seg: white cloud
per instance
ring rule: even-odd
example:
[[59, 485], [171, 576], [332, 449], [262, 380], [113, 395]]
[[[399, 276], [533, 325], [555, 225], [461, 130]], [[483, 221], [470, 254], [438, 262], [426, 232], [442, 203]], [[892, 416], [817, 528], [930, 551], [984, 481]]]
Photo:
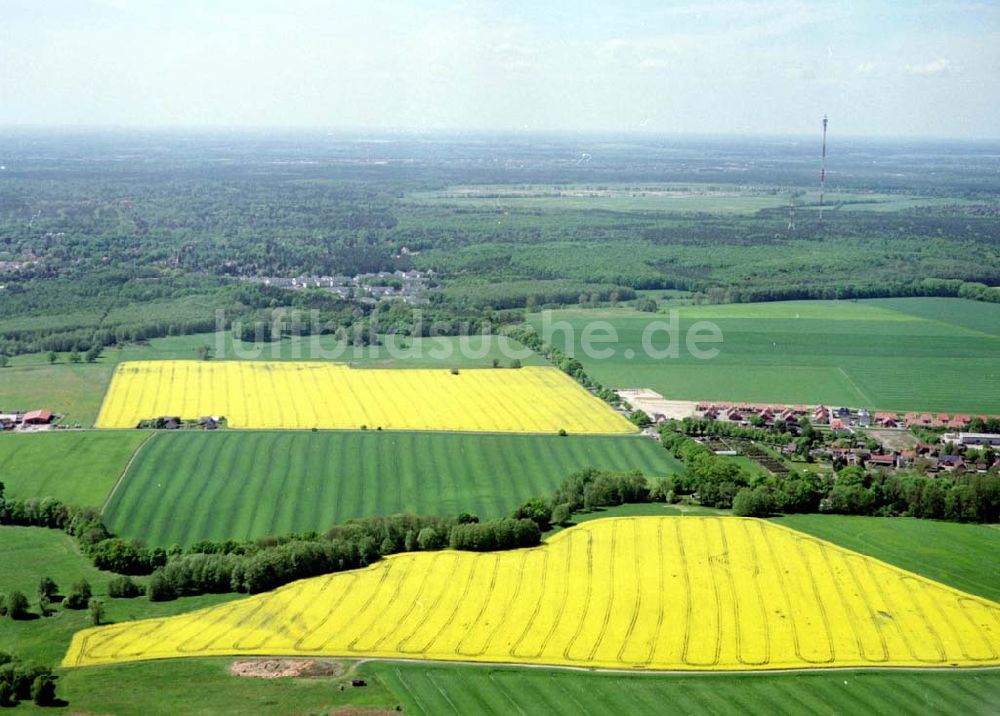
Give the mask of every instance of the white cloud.
[[940, 58], [925, 63], [914, 65], [907, 65], [905, 69], [906, 73], [914, 76], [931, 77], [944, 75], [949, 73], [952, 69], [952, 65], [949, 59]]

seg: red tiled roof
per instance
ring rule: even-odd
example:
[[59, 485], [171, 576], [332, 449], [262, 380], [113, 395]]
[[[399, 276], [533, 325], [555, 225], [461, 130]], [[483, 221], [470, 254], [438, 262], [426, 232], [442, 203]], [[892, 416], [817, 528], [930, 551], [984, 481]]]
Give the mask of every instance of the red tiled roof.
[[34, 422], [38, 421], [45, 422], [49, 422], [53, 416], [52, 412], [47, 410], [37, 410], [33, 411], [30, 411], [25, 414], [23, 418], [24, 422]]

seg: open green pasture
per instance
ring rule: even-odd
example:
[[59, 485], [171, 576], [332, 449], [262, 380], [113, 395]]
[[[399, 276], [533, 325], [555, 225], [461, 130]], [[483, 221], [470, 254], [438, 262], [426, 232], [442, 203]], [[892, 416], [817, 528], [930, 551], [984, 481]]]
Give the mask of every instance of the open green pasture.
[[[830, 403], [890, 410], [937, 410], [950, 412], [995, 413], [1000, 402], [1000, 305], [955, 299], [918, 298], [857, 301], [786, 302], [682, 307], [678, 309], [679, 356], [652, 355], [644, 349], [644, 335], [652, 348], [664, 352], [671, 344], [669, 314], [644, 314], [628, 309], [585, 310], [570, 309], [532, 315], [530, 321], [544, 336], [547, 324], [554, 345], [563, 349], [570, 345], [588, 373], [606, 385], [617, 387], [649, 387], [672, 399], [800, 403]], [[723, 342], [699, 344], [704, 349], [718, 348], [718, 355], [699, 360], [685, 346], [688, 330], [697, 324], [719, 328]], [[598, 349], [613, 349], [610, 357], [588, 356], [580, 349], [584, 329], [589, 325], [593, 335], [604, 337], [613, 328], [618, 341], [595, 344]]]
[[189, 544], [202, 539], [240, 539], [313, 530], [322, 531], [347, 519], [407, 512], [432, 515], [447, 515], [467, 511], [485, 518], [504, 516], [525, 498], [548, 495], [568, 474], [588, 466], [621, 471], [637, 469], [651, 476], [670, 474], [683, 468], [654, 441], [644, 437], [538, 436], [384, 432], [234, 432], [157, 434], [141, 451], [108, 506], [105, 518], [114, 533], [142, 539], [151, 545]]
[[0, 482], [4, 483], [7, 497], [18, 499], [54, 497], [69, 505], [100, 507], [125, 467], [132, 454], [151, 433], [135, 431], [103, 432], [82, 431], [0, 435]]
[[[8, 617], [0, 618], [0, 651], [12, 652], [54, 666], [60, 662], [70, 642], [73, 632], [91, 626], [89, 612], [66, 609], [54, 603], [52, 616], [40, 618], [36, 590], [43, 575], [51, 578], [58, 584], [60, 595], [66, 595], [75, 582], [85, 579], [90, 583], [94, 598], [101, 599], [105, 606], [107, 622], [112, 622], [176, 614], [220, 603], [241, 596], [234, 594], [188, 597], [168, 602], [151, 602], [144, 597], [129, 599], [112, 599], [107, 596], [107, 584], [114, 574], [96, 569], [80, 551], [73, 538], [61, 531], [34, 527], [1, 526], [0, 531], [0, 592], [7, 593], [15, 589], [23, 592], [29, 600], [29, 611], [35, 618], [27, 620], [13, 620]], [[135, 578], [142, 584], [146, 578]]]

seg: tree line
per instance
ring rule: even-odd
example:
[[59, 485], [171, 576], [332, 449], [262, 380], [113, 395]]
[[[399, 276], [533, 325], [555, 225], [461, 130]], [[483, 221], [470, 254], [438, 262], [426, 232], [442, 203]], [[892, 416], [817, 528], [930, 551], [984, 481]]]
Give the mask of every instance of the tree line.
[[[117, 538], [108, 531], [96, 509], [68, 506], [52, 498], [19, 501], [5, 499], [0, 482], [0, 524], [36, 526], [62, 530], [76, 538], [82, 549], [97, 568], [128, 576], [150, 575], [145, 593], [151, 600], [160, 601], [193, 594], [234, 592], [255, 593], [266, 591], [299, 579], [367, 566], [385, 556], [406, 551], [432, 551], [445, 549], [488, 551], [538, 546], [542, 534], [534, 520], [523, 518], [506, 518], [483, 521], [467, 512], [453, 517], [402, 515], [354, 520], [331, 528], [327, 533], [267, 537], [251, 541], [197, 542], [186, 551], [179, 546], [148, 548], [135, 541]], [[121, 578], [108, 590], [111, 596], [129, 597], [137, 595], [137, 584]]]

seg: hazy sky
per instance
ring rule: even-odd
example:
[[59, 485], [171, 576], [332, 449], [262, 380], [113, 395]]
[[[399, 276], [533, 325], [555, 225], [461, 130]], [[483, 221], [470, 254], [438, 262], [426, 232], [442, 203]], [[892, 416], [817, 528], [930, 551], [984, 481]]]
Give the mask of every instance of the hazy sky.
[[204, 125], [635, 131], [701, 133], [812, 133], [824, 111], [839, 134], [1000, 137], [1000, 3], [905, 0], [860, 2], [734, 1], [707, 2], [617, 1], [590, 3], [543, 0], [476, 2], [364, 0], [0, 0], [0, 125]]

